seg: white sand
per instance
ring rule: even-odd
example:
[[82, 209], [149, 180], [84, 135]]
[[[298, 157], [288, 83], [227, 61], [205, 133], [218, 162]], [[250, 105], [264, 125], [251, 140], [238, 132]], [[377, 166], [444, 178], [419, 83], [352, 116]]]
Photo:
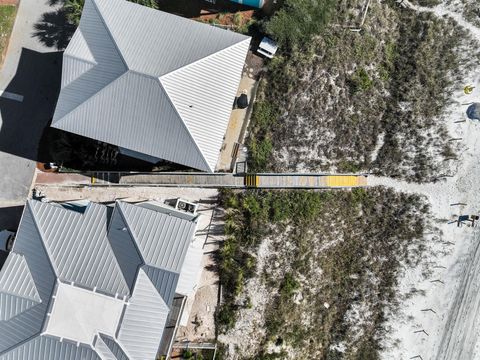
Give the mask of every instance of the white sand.
[[[424, 294], [418, 294], [408, 298], [403, 301], [399, 312], [390, 316], [388, 323], [392, 337], [385, 342], [386, 348], [382, 355], [382, 359], [410, 359], [420, 355], [423, 360], [471, 360], [480, 359], [480, 230], [466, 225], [459, 227], [453, 221], [460, 215], [480, 214], [480, 123], [469, 121], [458, 123], [453, 123], [466, 118], [465, 111], [468, 103], [475, 101], [480, 102], [480, 69], [472, 69], [472, 75], [466, 74], [465, 85], [471, 84], [476, 86], [474, 93], [466, 96], [460, 88], [454, 95], [455, 104], [449, 109], [448, 126], [452, 138], [461, 138], [462, 151], [458, 156], [456, 176], [445, 178], [436, 184], [418, 185], [385, 178], [369, 177], [369, 184], [391, 186], [400, 191], [423, 194], [430, 202], [435, 224], [442, 232], [441, 240], [436, 239], [431, 235], [427, 242], [427, 253], [432, 254], [422, 265], [414, 269], [404, 269], [400, 277], [399, 292], [405, 294], [412, 289], [423, 290]], [[432, 9], [439, 16], [451, 16], [480, 41], [480, 30], [467, 22], [459, 15], [442, 5]], [[431, 11], [424, 8], [417, 8], [420, 11]], [[466, 205], [451, 205], [462, 202]], [[429, 308], [434, 311], [421, 311]]]

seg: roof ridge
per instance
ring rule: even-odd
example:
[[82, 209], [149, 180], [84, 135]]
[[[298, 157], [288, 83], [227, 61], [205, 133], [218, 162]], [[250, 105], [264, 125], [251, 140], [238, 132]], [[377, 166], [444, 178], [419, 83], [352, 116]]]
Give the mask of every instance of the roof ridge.
[[196, 64], [209, 58], [224, 52], [243, 43], [247, 41], [250, 42], [252, 37], [248, 37], [244, 39], [234, 44], [232, 44], [222, 49], [205, 56], [198, 59], [186, 65], [181, 66], [177, 68], [159, 76], [158, 75], [158, 79], [160, 80], [160, 82], [163, 77], [167, 77], [172, 74], [180, 71], [191, 66]]
[[42, 301], [38, 292], [37, 286], [34, 280], [29, 266], [24, 256], [15, 252], [11, 252], [8, 257], [5, 263], [0, 272], [0, 282], [3, 277], [2, 275], [8, 270], [13, 270], [8, 267], [13, 258], [18, 258], [18, 260], [15, 260], [17, 268], [19, 266], [25, 267], [23, 268], [26, 269], [27, 273], [22, 275], [21, 279], [23, 285], [26, 279], [30, 284], [28, 285], [33, 285], [34, 292], [33, 297], [27, 294], [23, 294], [19, 291], [14, 291], [5, 289], [0, 285], [0, 293], [32, 301], [37, 303], [41, 303]]
[[[125, 70], [112, 80], [100, 89], [87, 99], [86, 99], [71, 109], [60, 118], [51, 122], [57, 125], [61, 124], [65, 118], [87, 102], [96, 96], [130, 70], [116, 42], [111, 33], [109, 28], [106, 23], [104, 18], [96, 3], [96, 0], [86, 0], [84, 7], [87, 6], [88, 1], [92, 2], [92, 7], [97, 14], [100, 20], [104, 30], [110, 39], [117, 52]], [[94, 66], [88, 71], [90, 71], [100, 65], [97, 61]], [[81, 20], [80, 24], [76, 31], [81, 32]], [[70, 55], [69, 55], [73, 59], [84, 60]], [[73, 84], [78, 78], [66, 86], [67, 87]], [[85, 75], [85, 73], [80, 76], [81, 77]], [[86, 43], [88, 43], [85, 38]], [[95, 58], [95, 56], [91, 55]]]
[[99, 90], [93, 95], [87, 99], [76, 106], [60, 118], [55, 121], [55, 127], [59, 128], [58, 125], [65, 121], [65, 118], [83, 106], [87, 103], [91, 101], [95, 98], [100, 94], [104, 92], [107, 88], [111, 87], [116, 81], [123, 77], [131, 71], [127, 68], [125, 72], [121, 74], [109, 83]]
[[131, 70], [130, 69], [114, 37], [110, 30], [109, 26], [107, 24], [102, 12], [100, 10], [96, 2], [98, 0], [90, 0], [93, 4], [95, 9], [99, 16], [105, 29], [106, 29], [107, 33], [111, 39], [120, 56], [121, 60], [125, 66], [127, 70]]
[[98, 65], [99, 64], [95, 61], [92, 62], [92, 61], [76, 56], [75, 56], [68, 54], [64, 53], [63, 55], [64, 57], [68, 57], [79, 61], [94, 65]]
[[[116, 200], [116, 204], [115, 209], [119, 208], [119, 213], [125, 224], [128, 232], [130, 233], [131, 237], [133, 240], [134, 246], [143, 264], [145, 264], [145, 260], [141, 251], [139, 247], [138, 242], [137, 236], [134, 232], [128, 220], [126, 215], [123, 211], [121, 203], [122, 204], [126, 204], [130, 205], [128, 203]], [[131, 205], [134, 206], [136, 205]], [[140, 267], [142, 266], [141, 264]]]
[[[41, 245], [45, 251], [51, 268], [52, 269], [56, 279], [58, 280], [59, 276], [58, 275], [58, 270], [54, 265], [52, 260], [52, 256], [48, 248], [45, 244], [44, 236], [45, 236], [39, 224], [37, 219], [36, 214], [32, 205], [35, 201], [36, 202], [43, 204], [42, 202], [37, 200], [29, 199], [30, 200], [27, 200], [26, 208], [27, 206], [32, 216], [32, 220], [40, 237], [41, 241]], [[51, 206], [50, 203], [49, 206]]]
[[171, 97], [162, 82], [160, 78], [157, 78], [158, 82], [159, 82], [160, 86], [167, 96], [166, 95], [167, 100], [171, 105], [184, 127], [194, 144], [200, 154], [202, 159], [210, 172], [214, 172], [214, 168], [212, 168], [206, 159], [204, 154], [202, 150], [182, 117], [179, 112], [176, 106], [172, 100]]
[[[72, 37], [72, 40], [73, 40], [79, 42], [79, 40], [73, 38], [76, 36], [81, 38], [83, 42], [82, 45], [86, 46], [87, 50], [88, 50], [88, 54], [93, 60], [93, 62], [89, 60], [85, 59], [85, 56], [80, 57], [77, 55], [78, 56], [73, 56], [70, 54], [68, 46], [67, 47], [64, 52], [64, 56], [68, 56], [77, 59], [88, 61], [89, 63], [93, 63], [98, 64], [96, 61], [95, 57], [93, 54], [88, 42], [87, 42], [83, 33], [80, 28], [79, 31], [74, 33]], [[73, 42], [71, 41], [69, 44], [72, 43], [73, 45]]]
[[[177, 106], [172, 98], [172, 96], [169, 92], [168, 87], [162, 80], [167, 80], [172, 77], [185, 71], [194, 66], [198, 66], [199, 64], [212, 58], [220, 56], [225, 53], [235, 48], [242, 46], [243, 44], [251, 41], [251, 38], [247, 38], [234, 44], [227, 47], [221, 50], [204, 57], [168, 73], [163, 75], [158, 78], [162, 87], [166, 93], [168, 98], [182, 122], [185, 127], [192, 138], [195, 144], [199, 150], [210, 171], [214, 173], [216, 164], [210, 164], [205, 155], [197, 139], [193, 134], [186, 121], [180, 112]], [[216, 161], [218, 161], [218, 157], [220, 152], [220, 148], [217, 148], [218, 154], [216, 157]], [[226, 125], [227, 127], [231, 116], [231, 112], [230, 112], [228, 121]]]

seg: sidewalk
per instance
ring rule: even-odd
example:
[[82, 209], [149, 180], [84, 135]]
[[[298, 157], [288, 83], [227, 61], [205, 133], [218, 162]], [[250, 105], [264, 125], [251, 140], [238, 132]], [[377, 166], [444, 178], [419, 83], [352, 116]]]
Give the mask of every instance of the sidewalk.
[[[49, 55], [41, 58], [39, 62], [32, 61], [39, 58], [34, 55], [55, 51], [44, 46], [37, 38], [33, 37], [34, 26], [40, 19], [43, 13], [56, 10], [48, 4], [48, 0], [21, 0], [7, 50], [5, 61], [0, 72], [0, 93], [7, 91], [6, 95], [13, 93], [19, 96], [12, 97], [4, 96], [0, 98], [0, 165], [3, 172], [0, 178], [0, 208], [8, 207], [12, 203], [24, 204], [28, 194], [36, 167], [35, 158], [39, 140], [43, 129], [48, 121], [48, 105], [53, 99], [48, 90], [48, 79], [53, 78], [54, 58]], [[23, 68], [18, 71], [20, 62]]]

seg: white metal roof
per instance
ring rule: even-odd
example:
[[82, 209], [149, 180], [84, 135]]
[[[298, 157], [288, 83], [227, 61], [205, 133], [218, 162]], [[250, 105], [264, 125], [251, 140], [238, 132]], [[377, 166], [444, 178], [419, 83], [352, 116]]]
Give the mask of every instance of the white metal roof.
[[123, 345], [131, 360], [139, 360], [154, 359], [158, 350], [168, 315], [169, 307], [165, 302], [143, 269], [141, 268], [138, 274], [137, 281], [133, 295], [123, 317], [118, 336], [119, 341]]
[[123, 0], [86, 0], [80, 25], [65, 51], [62, 75], [62, 87], [52, 123], [54, 127], [116, 145], [134, 151], [206, 171], [214, 171], [230, 116], [234, 99], [237, 91], [250, 41], [249, 37], [152, 9]]
[[52, 309], [44, 333], [62, 338], [66, 338], [80, 343], [89, 344], [93, 344], [97, 331], [114, 337], [124, 306], [124, 302], [118, 299], [67, 284], [59, 283], [56, 291]]
[[27, 201], [13, 249], [0, 273], [0, 360], [76, 360], [153, 360], [159, 347], [186, 256], [187, 251], [196, 227], [196, 218], [186, 217], [173, 209], [167, 213], [153, 206], [144, 207], [118, 202], [109, 217], [106, 206], [91, 203], [84, 209], [77, 211], [55, 204]]

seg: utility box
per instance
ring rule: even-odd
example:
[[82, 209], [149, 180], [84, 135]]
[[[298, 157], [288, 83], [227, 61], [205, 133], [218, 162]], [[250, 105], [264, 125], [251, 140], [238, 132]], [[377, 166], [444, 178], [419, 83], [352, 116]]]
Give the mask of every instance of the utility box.
[[264, 37], [259, 45], [258, 50], [257, 48], [257, 53], [261, 54], [268, 58], [272, 59], [278, 49], [278, 45], [271, 39], [267, 37]]

